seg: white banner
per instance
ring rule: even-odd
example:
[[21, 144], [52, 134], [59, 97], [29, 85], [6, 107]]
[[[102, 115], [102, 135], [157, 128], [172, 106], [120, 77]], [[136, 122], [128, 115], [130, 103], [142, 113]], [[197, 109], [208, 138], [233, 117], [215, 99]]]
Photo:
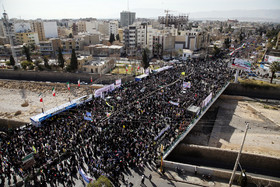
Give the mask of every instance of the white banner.
[[243, 59], [239, 59], [237, 57], [231, 67], [237, 69], [249, 71], [251, 70], [251, 62], [247, 61]]
[[204, 107], [211, 101], [212, 97], [212, 92], [202, 101], [201, 105], [202, 109]]
[[120, 87], [121, 85], [121, 79], [119, 79], [115, 81], [115, 85], [116, 87]]
[[114, 90], [115, 89], [115, 85], [113, 84], [105, 86], [102, 88], [98, 89], [95, 91], [95, 95], [93, 96], [98, 97], [99, 97], [103, 95], [104, 97], [104, 92], [108, 92], [109, 91], [110, 92]]
[[268, 55], [265, 55], [265, 57], [264, 61], [266, 62], [273, 63], [271, 62], [276, 61], [280, 62], [280, 57], [272, 56]]
[[168, 102], [173, 105], [179, 106], [179, 103], [171, 101]]
[[191, 82], [187, 81], [189, 82], [183, 82], [183, 88], [190, 88], [191, 86]]
[[148, 67], [145, 71], [145, 74], [149, 75], [150, 71], [150, 69]]

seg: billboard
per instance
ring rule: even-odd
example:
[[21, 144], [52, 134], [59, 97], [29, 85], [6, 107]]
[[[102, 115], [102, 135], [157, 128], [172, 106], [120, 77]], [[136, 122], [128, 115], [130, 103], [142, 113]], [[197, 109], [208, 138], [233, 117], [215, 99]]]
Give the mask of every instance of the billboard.
[[243, 59], [236, 58], [232, 64], [231, 67], [235, 69], [245, 70], [246, 71], [250, 71], [251, 69], [251, 62], [248, 61]]
[[271, 62], [276, 61], [280, 62], [280, 57], [272, 56], [269, 55], [265, 55], [265, 56], [264, 62], [273, 63]]

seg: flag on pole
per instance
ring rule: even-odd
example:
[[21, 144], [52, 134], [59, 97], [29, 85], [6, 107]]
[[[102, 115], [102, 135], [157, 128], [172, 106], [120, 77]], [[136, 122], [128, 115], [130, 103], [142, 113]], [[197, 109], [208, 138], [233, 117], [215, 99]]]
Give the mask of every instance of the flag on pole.
[[43, 102], [42, 93], [41, 94], [40, 92], [39, 97], [40, 102]]
[[80, 78], [78, 81], [78, 87], [80, 87]]
[[55, 88], [53, 86], [52, 91], [52, 95], [55, 96], [56, 96], [55, 92]]
[[128, 65], [126, 65], [126, 71], [128, 71]]
[[93, 81], [91, 76], [91, 78], [91, 84]]
[[68, 81], [67, 83], [67, 87], [70, 92], [70, 85]]

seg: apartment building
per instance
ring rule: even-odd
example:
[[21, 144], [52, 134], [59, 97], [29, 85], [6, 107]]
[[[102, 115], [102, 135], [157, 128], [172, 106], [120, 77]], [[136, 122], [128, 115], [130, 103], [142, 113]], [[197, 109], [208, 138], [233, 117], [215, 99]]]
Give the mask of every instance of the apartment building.
[[31, 27], [30, 23], [24, 22], [19, 22], [14, 24], [14, 29], [15, 33], [24, 33], [31, 32]]
[[26, 33], [16, 33], [16, 43], [17, 45], [28, 44], [30, 45], [33, 44], [39, 45], [39, 41], [38, 34], [34, 32], [28, 32]]
[[58, 38], [53, 38], [47, 41], [40, 41], [40, 51], [42, 55], [44, 55], [55, 56], [57, 52], [59, 47], [61, 47], [61, 40]]
[[84, 21], [81, 21], [77, 22], [78, 29], [78, 33], [81, 32], [86, 32], [87, 31], [86, 28], [86, 22]]
[[123, 40], [124, 30], [121, 28], [119, 28], [118, 31], [119, 37], [121, 42], [123, 42]]
[[114, 34], [115, 37], [118, 33], [119, 24], [118, 21], [110, 21], [109, 24], [109, 35], [112, 34]]
[[55, 22], [43, 22], [43, 26], [45, 34], [45, 38], [57, 38], [58, 36], [58, 32], [57, 23]]
[[124, 39], [126, 54], [129, 56], [135, 56], [137, 51], [137, 28], [138, 27], [130, 25], [132, 26], [130, 26], [126, 27], [124, 31]]
[[32, 31], [37, 33], [38, 35], [39, 42], [40, 41], [45, 41], [46, 39], [45, 34], [44, 25], [42, 21], [32, 21], [31, 23], [31, 27]]
[[121, 27], [125, 27], [131, 25], [132, 25], [135, 20], [136, 13], [134, 12], [126, 11], [122, 11], [120, 14], [120, 25]]

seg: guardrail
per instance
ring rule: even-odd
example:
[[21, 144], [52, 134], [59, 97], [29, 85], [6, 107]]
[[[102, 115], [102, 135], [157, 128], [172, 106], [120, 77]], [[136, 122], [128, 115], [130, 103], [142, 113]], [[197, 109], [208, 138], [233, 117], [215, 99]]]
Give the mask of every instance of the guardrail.
[[212, 105], [219, 97], [224, 91], [228, 86], [230, 83], [231, 82], [227, 82], [223, 88], [216, 94], [214, 98], [212, 98], [210, 103], [206, 104], [208, 105], [202, 109], [202, 112], [197, 118], [195, 117], [190, 124], [182, 134], [178, 136], [172, 145], [168, 147], [164, 153], [163, 158], [164, 159], [168, 156], [173, 149], [179, 144], [192, 129], [196, 124], [208, 110]]

